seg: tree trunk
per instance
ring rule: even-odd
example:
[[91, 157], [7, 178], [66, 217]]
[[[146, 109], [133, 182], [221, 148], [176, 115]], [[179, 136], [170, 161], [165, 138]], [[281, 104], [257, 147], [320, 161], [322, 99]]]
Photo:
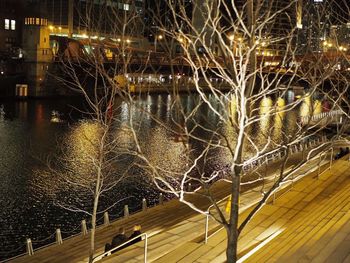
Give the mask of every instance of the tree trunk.
[[227, 246], [226, 253], [227, 261], [228, 263], [232, 263], [236, 262], [237, 258], [238, 233], [237, 229], [238, 229], [239, 206], [239, 202], [240, 180], [240, 176], [235, 174], [233, 179], [232, 186], [231, 211], [230, 216], [230, 222], [228, 228], [226, 228], [227, 232]]
[[101, 171], [99, 169], [98, 172], [96, 183], [95, 193], [94, 198], [93, 211], [91, 219], [92, 225], [90, 236], [90, 244], [89, 259], [89, 263], [92, 263], [95, 249], [95, 239], [96, 223], [97, 213], [99, 198], [99, 192], [101, 175]]
[[90, 236], [90, 244], [89, 259], [89, 263], [92, 263], [93, 258], [95, 249], [95, 240], [96, 222], [97, 213], [98, 201], [98, 197], [95, 196], [94, 200], [94, 204], [92, 218], [92, 226]]

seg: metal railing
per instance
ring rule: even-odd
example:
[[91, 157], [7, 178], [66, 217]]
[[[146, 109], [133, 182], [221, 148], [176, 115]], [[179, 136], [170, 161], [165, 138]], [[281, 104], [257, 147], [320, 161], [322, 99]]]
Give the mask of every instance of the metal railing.
[[[334, 153], [334, 149], [333, 147], [327, 151], [323, 154], [320, 154], [318, 168], [318, 177], [317, 175], [318, 179], [322, 174], [331, 169], [333, 163]], [[321, 168], [322, 158], [323, 156], [327, 157], [327, 152], [328, 152], [331, 151], [330, 159], [329, 163], [329, 167], [321, 172]]]
[[[324, 136], [321, 138], [311, 140], [304, 145], [300, 143], [300, 151], [296, 144], [295, 146], [295, 150], [294, 152], [292, 147], [290, 150], [290, 154], [294, 154], [307, 149], [315, 145], [323, 143], [327, 141], [327, 138]], [[205, 234], [204, 243], [207, 244], [209, 238], [213, 236], [224, 228], [223, 226], [218, 229], [213, 233], [210, 235], [208, 235], [209, 229], [209, 225], [210, 209], [215, 205], [210, 205], [212, 206], [209, 206], [206, 213], [205, 230]], [[319, 176], [326, 171], [332, 168], [334, 149], [333, 147], [329, 150], [331, 150], [331, 156], [329, 162], [329, 167], [324, 171], [320, 173], [320, 169], [321, 161], [318, 165], [318, 172], [319, 170], [318, 176]], [[272, 155], [272, 161], [275, 161], [282, 158], [283, 157], [279, 154], [275, 154], [277, 155]], [[218, 201], [217, 204], [219, 204], [228, 199], [230, 195], [229, 195]], [[266, 159], [266, 163], [268, 163], [270, 159], [267, 157]], [[277, 199], [276, 198], [274, 193], [273, 199]], [[248, 206], [249, 207], [255, 203], [254, 201], [253, 203]], [[321, 159], [322, 153], [319, 158]], [[350, 154], [349, 156], [349, 162], [350, 160]]]
[[147, 257], [148, 241], [148, 237], [147, 233], [143, 233], [139, 235], [117, 246], [101, 254], [94, 257], [92, 262], [94, 263], [100, 260], [105, 257], [109, 256], [114, 252], [121, 248], [126, 248], [124, 246], [129, 244], [137, 239], [141, 237], [144, 242], [144, 263], [147, 263]]
[[[217, 230], [209, 236], [208, 237], [209, 227], [209, 217], [211, 216], [210, 213], [210, 209], [215, 205], [213, 204], [209, 206], [206, 213], [206, 217], [205, 232], [205, 238], [204, 243], [207, 244], [208, 238], [214, 235], [218, 232], [222, 230], [223, 228], [223, 226]], [[228, 195], [217, 202], [217, 204], [219, 204], [227, 200], [230, 196], [231, 195]]]
[[333, 110], [328, 112], [324, 112], [317, 114], [308, 116], [304, 116], [300, 119], [302, 124], [305, 124], [311, 121], [318, 121], [324, 118], [328, 118], [330, 117], [332, 118], [336, 116], [343, 115], [343, 112], [340, 110]]

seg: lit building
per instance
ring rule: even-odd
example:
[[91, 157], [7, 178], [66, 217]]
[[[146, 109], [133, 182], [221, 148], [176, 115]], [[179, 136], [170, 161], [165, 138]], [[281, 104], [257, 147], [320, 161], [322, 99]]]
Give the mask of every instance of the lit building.
[[[293, 31], [297, 25], [297, 9], [295, 4], [289, 0], [265, 0], [261, 1], [253, 1], [253, 7], [255, 16], [253, 19], [256, 26], [264, 25], [256, 32], [256, 38], [265, 43], [263, 52], [268, 52], [272, 54], [276, 54], [285, 50], [288, 42], [292, 36]], [[206, 8], [200, 0], [193, 0], [193, 24], [197, 31], [201, 31], [210, 12], [220, 12], [221, 18], [221, 32], [226, 32], [233, 46], [247, 38], [247, 34], [238, 18], [239, 16], [247, 27], [248, 25], [248, 17], [247, 0], [226, 1], [226, 5], [221, 4], [220, 10], [213, 8], [218, 6], [214, 1], [210, 2], [213, 6], [212, 10], [205, 10]], [[208, 38], [211, 34], [211, 30], [209, 25], [206, 32]], [[218, 48], [213, 45], [214, 51]], [[236, 24], [233, 27], [232, 23]], [[211, 41], [209, 38], [207, 41]]]
[[301, 27], [298, 34], [298, 44], [300, 52], [318, 52], [325, 51], [336, 48], [337, 46], [341, 46], [341, 42], [347, 41], [344, 39], [338, 39], [338, 37], [343, 38], [348, 38], [347, 27], [346, 25], [349, 21], [350, 15], [348, 11], [348, 4], [346, 0], [340, 0], [336, 1], [332, 0], [303, 0], [302, 7], [302, 20]]
[[0, 3], [0, 50], [1, 56], [10, 56], [19, 55], [18, 52], [19, 47], [21, 47], [22, 19], [22, 9], [21, 0], [2, 0]]
[[88, 35], [92, 36], [96, 35], [103, 36], [127, 35], [136, 36], [140, 36], [144, 34], [143, 21], [145, 9], [145, 0], [97, 0], [93, 1], [79, 0], [47, 0], [46, 2], [51, 34], [60, 35], [64, 35], [76, 37]]

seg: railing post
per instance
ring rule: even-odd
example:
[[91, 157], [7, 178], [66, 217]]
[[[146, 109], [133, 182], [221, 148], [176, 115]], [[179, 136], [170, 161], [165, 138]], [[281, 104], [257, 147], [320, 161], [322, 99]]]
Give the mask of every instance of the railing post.
[[164, 200], [163, 199], [163, 195], [164, 194], [160, 193], [159, 198], [159, 205], [163, 205]]
[[334, 148], [332, 146], [331, 150], [331, 154], [330, 165], [329, 169], [331, 169], [332, 165], [334, 152]]
[[321, 154], [320, 154], [318, 166], [318, 176], [317, 176], [319, 180], [320, 173], [321, 159]]
[[124, 208], [124, 218], [128, 218], [129, 216], [129, 210], [128, 205], [125, 205]]
[[88, 231], [87, 230], [86, 220], [85, 219], [81, 221], [81, 229], [82, 235], [87, 235]]
[[109, 215], [107, 211], [104, 213], [104, 225], [107, 226], [110, 224], [109, 217]]
[[208, 238], [208, 229], [209, 225], [208, 227], [209, 223], [209, 214], [206, 214], [206, 218], [205, 231], [205, 244], [207, 244]]
[[142, 211], [146, 211], [147, 209], [147, 202], [145, 198], [143, 198], [142, 201]]
[[57, 230], [56, 228], [56, 243], [60, 245], [61, 244], [63, 243], [61, 232], [62, 231], [58, 228]]
[[35, 253], [34, 252], [31, 239], [29, 238], [27, 238], [26, 242], [27, 252], [29, 256], [31, 256]]
[[144, 256], [144, 263], [147, 263], [147, 257], [148, 243], [148, 237], [146, 233], [145, 237], [145, 241]]

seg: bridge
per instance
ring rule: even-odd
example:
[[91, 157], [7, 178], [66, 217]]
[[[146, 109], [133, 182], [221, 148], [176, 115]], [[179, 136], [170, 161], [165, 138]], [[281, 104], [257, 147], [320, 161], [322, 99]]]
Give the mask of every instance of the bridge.
[[[146, 66], [152, 68], [153, 73], [161, 68], [166, 69], [173, 67], [179, 69], [179, 72], [189, 72], [191, 67], [187, 60], [181, 52], [170, 54], [166, 52], [161, 52], [150, 45], [143, 48], [133, 46], [119, 39], [105, 39], [101, 40], [95, 39], [72, 39], [65, 37], [55, 36], [51, 36], [52, 40], [56, 42], [58, 47], [54, 59], [55, 63], [63, 59], [87, 60], [93, 56], [94, 60], [99, 57], [101, 63], [108, 64], [128, 64], [131, 68], [134, 66]], [[286, 57], [280, 55], [270, 56], [257, 55], [257, 63], [258, 67], [262, 67], [264, 73], [277, 73], [285, 75], [303, 74], [303, 71], [312, 63], [316, 63], [321, 64], [321, 68], [331, 65], [333, 65], [338, 72], [350, 72], [350, 57], [347, 53], [341, 52], [328, 51], [321, 53], [309, 53], [295, 56], [294, 60], [291, 58], [284, 63], [289, 65], [281, 65]], [[195, 66], [205, 65], [212, 69], [219, 67], [226, 68], [227, 63], [227, 58], [219, 55], [215, 57], [215, 63], [209, 61], [205, 54], [202, 54], [203, 60], [198, 55], [191, 58]], [[301, 72], [295, 72], [295, 69], [297, 64]], [[234, 58], [238, 61], [240, 57]]]
[[322, 127], [340, 125], [347, 124], [348, 119], [349, 119], [343, 111], [339, 109], [340, 110], [332, 110], [327, 112], [323, 112], [318, 114], [306, 116], [301, 117], [300, 120], [301, 125], [305, 125], [317, 127]]

